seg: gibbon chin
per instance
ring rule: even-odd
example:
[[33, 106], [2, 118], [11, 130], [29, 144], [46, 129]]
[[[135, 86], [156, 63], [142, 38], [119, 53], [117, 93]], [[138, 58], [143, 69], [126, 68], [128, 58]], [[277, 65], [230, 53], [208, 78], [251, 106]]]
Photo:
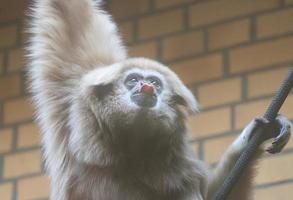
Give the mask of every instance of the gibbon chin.
[[[197, 111], [197, 102], [192, 94], [176, 75], [167, 66], [147, 58], [129, 58], [118, 34], [116, 26], [108, 14], [101, 10], [100, 1], [82, 0], [35, 0], [31, 16], [30, 31], [32, 35], [28, 48], [30, 60], [28, 68], [34, 104], [37, 109], [37, 119], [43, 134], [43, 145], [46, 168], [51, 179], [51, 200], [196, 200], [211, 199], [215, 191], [221, 184], [250, 138], [255, 123], [266, 123], [261, 119], [255, 120], [249, 124], [235, 141], [227, 150], [218, 164], [213, 168], [196, 159], [188, 143], [188, 129], [186, 125], [186, 118]], [[230, 199], [250, 200], [254, 160], [233, 190]], [[280, 115], [275, 122], [280, 136], [269, 150], [273, 153], [281, 150], [288, 141], [290, 134], [290, 122], [284, 117]]]

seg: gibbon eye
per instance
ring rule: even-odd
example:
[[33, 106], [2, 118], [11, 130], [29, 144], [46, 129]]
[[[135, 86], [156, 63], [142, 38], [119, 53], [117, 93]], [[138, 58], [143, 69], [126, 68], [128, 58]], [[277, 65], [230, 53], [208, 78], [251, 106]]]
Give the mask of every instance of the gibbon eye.
[[152, 80], [151, 83], [156, 86], [160, 86], [159, 82], [156, 80]]
[[142, 79], [144, 78], [140, 75], [136, 73], [132, 73], [134, 74], [130, 74], [126, 77], [125, 82], [125, 84], [128, 89], [131, 89]]
[[138, 79], [137, 78], [133, 78], [129, 81], [132, 82], [138, 82]]
[[162, 87], [162, 83], [160, 79], [158, 77], [152, 76], [148, 78], [149, 82], [153, 85], [158, 89], [160, 89]]
[[155, 85], [159, 84], [158, 83], [158, 81], [154, 80], [152, 80], [151, 83]]

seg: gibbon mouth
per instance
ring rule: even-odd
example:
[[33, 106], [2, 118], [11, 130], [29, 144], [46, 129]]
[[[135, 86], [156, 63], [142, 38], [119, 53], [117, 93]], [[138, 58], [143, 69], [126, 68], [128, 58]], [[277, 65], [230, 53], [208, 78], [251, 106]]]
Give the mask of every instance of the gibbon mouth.
[[138, 92], [134, 93], [131, 97], [131, 100], [139, 106], [142, 107], [149, 107], [147, 108], [154, 107], [156, 104], [157, 100], [157, 96], [154, 94], [150, 94], [142, 92]]

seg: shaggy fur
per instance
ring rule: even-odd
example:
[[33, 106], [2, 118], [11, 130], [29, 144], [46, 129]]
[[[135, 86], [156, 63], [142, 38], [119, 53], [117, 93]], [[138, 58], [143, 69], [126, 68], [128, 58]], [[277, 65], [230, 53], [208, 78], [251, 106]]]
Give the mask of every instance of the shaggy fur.
[[[32, 19], [30, 31], [33, 34], [29, 48], [30, 55], [29, 74], [34, 103], [37, 109], [37, 120], [42, 130], [43, 136], [43, 147], [47, 170], [51, 179], [51, 200], [89, 200], [93, 199], [106, 200], [195, 200], [210, 199], [216, 189], [221, 183], [247, 142], [253, 125], [249, 126], [231, 146], [224, 155], [218, 166], [213, 171], [196, 159], [188, 144], [188, 132], [186, 126], [186, 117], [197, 110], [197, 104], [192, 94], [169, 68], [155, 61], [143, 58], [129, 58], [118, 34], [116, 26], [108, 14], [101, 10], [100, 3], [89, 0], [36, 0], [32, 11]], [[123, 81], [128, 73], [133, 70], [156, 74], [163, 82], [164, 88], [156, 107], [149, 109], [142, 109], [132, 103], [126, 90], [123, 86]], [[235, 191], [241, 190], [241, 196], [238, 194], [230, 199], [249, 199], [251, 183], [250, 176], [252, 172], [248, 169], [249, 174], [241, 180], [241, 184]]]

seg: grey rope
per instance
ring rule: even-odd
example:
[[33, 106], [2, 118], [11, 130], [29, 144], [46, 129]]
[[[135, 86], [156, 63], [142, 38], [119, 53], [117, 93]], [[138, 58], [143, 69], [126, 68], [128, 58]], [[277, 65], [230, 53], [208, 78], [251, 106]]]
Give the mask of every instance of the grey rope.
[[[237, 180], [241, 177], [242, 173], [249, 164], [249, 162], [254, 156], [258, 150], [259, 146], [266, 140], [270, 138], [275, 137], [273, 134], [266, 134], [268, 129], [260, 128], [255, 129], [256, 132], [250, 140], [247, 146], [241, 154], [231, 171], [224, 181], [222, 185], [216, 193], [213, 200], [226, 200], [233, 187], [237, 182]], [[273, 122], [285, 100], [290, 92], [290, 91], [293, 86], [293, 68], [292, 68], [273, 98], [263, 117], [269, 121], [269, 122]]]

